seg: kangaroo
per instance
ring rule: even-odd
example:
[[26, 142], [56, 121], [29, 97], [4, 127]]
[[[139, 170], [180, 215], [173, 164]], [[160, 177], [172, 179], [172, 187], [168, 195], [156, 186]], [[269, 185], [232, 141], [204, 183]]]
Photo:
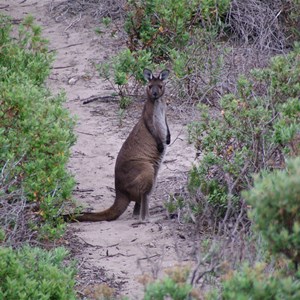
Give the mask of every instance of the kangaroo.
[[111, 207], [103, 211], [97, 212], [89, 212], [83, 213], [75, 218], [78, 221], [89, 221], [93, 222], [100, 221], [111, 221], [117, 219], [120, 215], [124, 213], [131, 201], [135, 202], [133, 216], [139, 216], [140, 221], [147, 221], [149, 218], [149, 197], [154, 186], [160, 165], [165, 153], [166, 145], [170, 144], [171, 137], [166, 117], [166, 103], [163, 97], [165, 90], [165, 81], [169, 74], [169, 70], [163, 70], [156, 78], [149, 69], [145, 69], [143, 73], [145, 78], [148, 82], [146, 90], [147, 99], [143, 108], [142, 115], [137, 123], [122, 146], [116, 160], [115, 169], [115, 190], [116, 194], [114, 203]]

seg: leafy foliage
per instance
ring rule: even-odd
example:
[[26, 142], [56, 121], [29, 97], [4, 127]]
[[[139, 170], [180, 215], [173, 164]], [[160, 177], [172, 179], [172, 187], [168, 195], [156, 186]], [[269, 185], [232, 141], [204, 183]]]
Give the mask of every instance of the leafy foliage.
[[226, 13], [229, 7], [229, 0], [222, 0], [217, 3], [213, 0], [206, 0], [202, 1], [196, 0], [191, 1], [183, 0], [177, 0], [173, 1], [169, 0], [163, 2], [156, 0], [155, 1], [145, 0], [142, 1], [130, 0], [127, 9], [128, 13], [125, 28], [129, 36], [129, 50], [134, 51], [144, 49], [151, 52], [155, 62], [164, 59], [168, 59], [170, 49], [175, 49], [179, 50], [183, 48], [189, 40], [195, 25], [201, 22], [204, 27], [208, 29], [214, 27], [222, 25], [222, 19]]
[[[122, 98], [131, 93], [129, 91], [136, 91], [138, 85], [144, 82], [142, 74], [144, 68], [147, 67], [153, 69], [158, 68], [163, 69], [165, 63], [172, 62], [176, 75], [183, 77], [188, 70], [187, 64], [189, 55], [194, 50], [186, 47], [191, 41], [195, 34], [205, 36], [207, 32], [217, 32], [223, 25], [223, 20], [229, 8], [230, 0], [222, 0], [217, 3], [213, 0], [195, 0], [191, 1], [185, 0], [168, 1], [133, 0], [129, 0], [126, 6], [127, 14], [125, 22], [125, 30], [128, 34], [127, 49], [122, 51], [108, 63], [102, 65], [100, 69], [100, 75], [109, 81], [114, 88], [115, 84], [117, 92]], [[194, 65], [195, 61], [189, 61], [190, 65]], [[133, 86], [129, 84], [133, 80]]]
[[223, 283], [223, 289], [221, 293], [221, 297], [216, 296], [208, 297], [208, 299], [241, 300], [254, 299], [252, 300], [269, 299], [284, 299], [288, 300], [297, 299], [300, 297], [300, 284], [299, 275], [295, 278], [287, 275], [282, 278], [278, 273], [271, 275], [266, 272], [264, 264], [258, 264], [253, 268], [251, 268], [246, 265], [240, 270], [228, 275], [226, 279]]
[[[265, 263], [258, 263], [253, 267], [246, 265], [234, 272], [230, 271], [224, 278], [220, 297], [217, 292], [211, 294], [207, 299], [298, 299], [300, 296], [300, 274], [298, 268], [300, 257], [299, 248], [300, 250], [300, 222], [299, 215], [300, 203], [299, 199], [300, 191], [300, 157], [288, 160], [286, 169], [269, 172], [264, 171], [255, 177], [254, 186], [251, 190], [244, 192], [243, 195], [251, 206], [249, 208], [249, 213], [256, 229], [264, 238], [271, 255], [277, 254], [278, 261], [271, 270], [269, 265]], [[283, 254], [294, 263], [295, 269], [288, 263], [283, 261], [279, 254]]]
[[41, 35], [41, 27], [33, 23], [33, 17], [29, 16], [22, 22], [19, 28], [17, 39], [14, 41], [11, 35], [12, 27], [9, 17], [0, 15], [0, 36], [1, 54], [0, 58], [1, 74], [1, 81], [10, 78], [14, 79], [14, 82], [20, 83], [22, 79], [26, 79], [35, 85], [41, 85], [50, 73], [50, 66], [53, 60], [53, 55], [48, 53], [47, 42]]
[[175, 300], [182, 300], [186, 299], [189, 293], [192, 289], [191, 285], [185, 284], [177, 284], [174, 280], [169, 277], [167, 277], [160, 281], [156, 282], [148, 285], [146, 291], [144, 298], [144, 300], [164, 300], [166, 295], [167, 296], [168, 296]]
[[57, 222], [52, 218], [56, 217], [63, 201], [69, 198], [74, 184], [73, 180], [66, 170], [66, 166], [69, 156], [69, 149], [75, 140], [73, 132], [74, 121], [70, 117], [68, 111], [63, 107], [64, 95], [53, 96], [42, 86], [49, 73], [53, 56], [48, 53], [47, 43], [41, 36], [41, 28], [33, 24], [33, 19], [29, 15], [19, 27], [19, 35], [16, 40], [11, 37], [12, 27], [7, 17], [1, 17], [0, 38], [0, 146], [1, 150], [0, 157], [0, 169], [10, 169], [6, 179], [0, 191], [9, 198], [9, 194], [20, 188], [24, 189], [26, 197], [29, 201], [34, 201], [39, 204], [39, 214], [50, 223]]
[[0, 248], [0, 299], [30, 299], [34, 300], [59, 299], [77, 299], [73, 290], [74, 286], [74, 280], [75, 272], [73, 267], [68, 267], [64, 265], [63, 261], [68, 254], [64, 248], [57, 248], [49, 252], [36, 248], [32, 248], [27, 246], [15, 251], [10, 248]]
[[167, 276], [160, 280], [157, 280], [147, 285], [144, 297], [144, 300], [163, 300], [167, 297], [174, 300], [195, 299], [200, 299], [198, 294], [191, 285], [187, 283], [187, 279], [190, 272], [190, 269], [187, 267], [180, 266], [176, 266], [167, 270]]
[[252, 71], [252, 78], [240, 77], [237, 83], [237, 93], [225, 95], [222, 99], [219, 107], [213, 113], [216, 117], [211, 117], [211, 112], [207, 105], [199, 105], [202, 115], [201, 121], [193, 123], [189, 127], [190, 138], [194, 141], [198, 150], [202, 155], [200, 163], [191, 170], [189, 186], [192, 191], [199, 191], [211, 204], [227, 208], [229, 200], [231, 205], [239, 204], [240, 192], [244, 189], [249, 189], [252, 185], [251, 173], [256, 173], [263, 169], [268, 170], [283, 168], [287, 157], [299, 155], [300, 109], [299, 99], [300, 95], [300, 87], [298, 77], [300, 70], [299, 56], [300, 48], [297, 44], [295, 49], [286, 56], [277, 56], [272, 59], [270, 67]]
[[[141, 83], [144, 83], [143, 70], [147, 67], [152, 66], [151, 57], [151, 53], [142, 50], [132, 53], [129, 49], [125, 49], [117, 55], [109, 62], [100, 64], [99, 69], [100, 76], [110, 82], [113, 88], [115, 88], [117, 94], [121, 96], [122, 100], [120, 103], [120, 108], [125, 108], [129, 104], [125, 97], [131, 94], [130, 90], [131, 91], [137, 88], [136, 84]], [[133, 79], [134, 83], [137, 83], [132, 86], [129, 82]], [[125, 101], [127, 104], [123, 105]]]
[[282, 171], [277, 170], [269, 174], [262, 173], [262, 176], [256, 176], [254, 183], [254, 188], [243, 194], [252, 208], [250, 212], [255, 225], [268, 242], [268, 247], [272, 253], [280, 253], [284, 254], [298, 266], [300, 262], [300, 217], [299, 213], [300, 209], [300, 157], [296, 159], [288, 161], [286, 170]]

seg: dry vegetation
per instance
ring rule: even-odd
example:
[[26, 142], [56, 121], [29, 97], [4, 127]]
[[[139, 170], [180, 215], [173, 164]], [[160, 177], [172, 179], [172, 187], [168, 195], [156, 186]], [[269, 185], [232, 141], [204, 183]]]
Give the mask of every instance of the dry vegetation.
[[[294, 13], [299, 4], [291, 0], [251, 0], [245, 1], [231, 0], [226, 14], [222, 16], [222, 27], [214, 28], [213, 32], [205, 31], [203, 20], [194, 18], [197, 22], [193, 24], [194, 35], [190, 41], [190, 47], [183, 48], [186, 55], [163, 62], [175, 70], [170, 83], [171, 89], [170, 94], [181, 110], [197, 106], [201, 103], [207, 105], [211, 118], [218, 116], [223, 109], [219, 104], [225, 94], [240, 92], [237, 82], [239, 76], [243, 74], [247, 77], [252, 69], [266, 67], [274, 55], [287, 54], [293, 46], [293, 42], [299, 38], [297, 27], [300, 23], [300, 16]], [[196, 267], [190, 272], [189, 283], [193, 286], [219, 285], [220, 277], [212, 274], [226, 274], [229, 270], [234, 269], [243, 261], [247, 261], [252, 265], [261, 260], [264, 255], [260, 239], [254, 239], [250, 221], [247, 215], [250, 206], [242, 199], [236, 208], [233, 198], [243, 189], [252, 187], [252, 182], [245, 183], [250, 176], [249, 172], [264, 170], [262, 162], [256, 169], [249, 168], [249, 161], [240, 170], [240, 174], [234, 178], [216, 167], [211, 168], [207, 178], [214, 178], [225, 185], [227, 194], [225, 209], [216, 209], [207, 202], [207, 195], [200, 189], [190, 194], [187, 187], [174, 197], [172, 205], [178, 206], [178, 199], [183, 199], [187, 203], [179, 208], [182, 215], [192, 223], [197, 234], [202, 236], [203, 244], [198, 247], [197, 262]], [[76, 17], [68, 26], [73, 26], [75, 22], [80, 22], [82, 14], [89, 14], [97, 20], [109, 18], [113, 21], [107, 30], [119, 31], [128, 47], [133, 49], [133, 40], [129, 39], [122, 25], [128, 12], [128, 5], [126, 0], [87, 1], [68, 0], [50, 8], [52, 16], [58, 21], [69, 16]], [[1, 196], [9, 187], [8, 174], [5, 164], [0, 175], [0, 190], [1, 226], [7, 234], [6, 241], [8, 245], [17, 245], [25, 241], [31, 241], [36, 238], [36, 231], [28, 229], [28, 215], [32, 213], [32, 205], [28, 204], [22, 190], [17, 190], [9, 195], [9, 199]], [[279, 148], [270, 149], [276, 154], [271, 158], [276, 161], [276, 168], [284, 166], [284, 160]], [[256, 91], [255, 97], [262, 95], [267, 88], [258, 82], [252, 90]], [[238, 149], [233, 139], [222, 154], [225, 156], [229, 149]], [[202, 156], [201, 147], [196, 144], [201, 142], [195, 138], [194, 142], [199, 151], [199, 160]], [[273, 269], [275, 265], [269, 264], [269, 270]], [[178, 61], [179, 67], [171, 64]], [[179, 218], [176, 213], [169, 214]], [[197, 25], [201, 31], [196, 30]]]
[[[0, 226], [6, 234], [6, 244], [12, 246], [17, 247], [23, 244], [24, 242], [29, 243], [35, 243], [36, 241], [37, 235], [35, 231], [29, 229], [28, 222], [30, 218], [31, 213], [29, 209], [30, 206], [27, 202], [24, 193], [21, 189], [16, 190], [7, 197], [6, 194], [12, 184], [12, 180], [9, 176], [8, 166], [6, 164], [1, 171], [0, 190], [0, 205], [1, 211]], [[10, 169], [12, 166], [9, 166]]]

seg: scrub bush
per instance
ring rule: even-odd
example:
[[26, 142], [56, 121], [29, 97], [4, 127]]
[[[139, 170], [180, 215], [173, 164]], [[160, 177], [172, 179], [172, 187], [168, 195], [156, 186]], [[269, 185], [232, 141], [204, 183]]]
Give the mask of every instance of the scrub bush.
[[39, 248], [33, 248], [26, 246], [18, 250], [14, 250], [11, 248], [0, 248], [0, 299], [39, 300], [55, 299], [59, 300], [76, 299], [76, 295], [73, 289], [75, 284], [74, 278], [76, 273], [72, 266], [66, 267], [63, 262], [68, 254], [64, 248], [57, 248], [48, 252]]
[[295, 49], [286, 56], [277, 56], [272, 59], [268, 68], [252, 70], [250, 78], [240, 77], [237, 83], [237, 92], [223, 96], [220, 103], [212, 113], [208, 105], [200, 104], [201, 120], [190, 124], [189, 129], [190, 138], [194, 143], [200, 155], [198, 164], [194, 165], [190, 173], [189, 187], [192, 192], [196, 192], [215, 207], [219, 207], [224, 212], [229, 208], [238, 211], [242, 203], [241, 190], [250, 189], [253, 185], [252, 174], [263, 170], [270, 171], [284, 168], [286, 159], [300, 154], [300, 104], [299, 100], [300, 94], [299, 74], [300, 70], [300, 45], [295, 45]]
[[248, 202], [251, 206], [250, 215], [253, 220], [256, 227], [266, 240], [269, 250], [274, 254], [283, 254], [293, 261], [296, 267], [300, 264], [300, 176], [300, 157], [295, 159], [288, 161], [286, 170], [278, 170], [268, 174], [263, 174], [255, 177], [254, 186], [251, 190], [243, 194]]
[[281, 276], [279, 273], [273, 274], [268, 273], [264, 264], [257, 264], [253, 269], [248, 266], [244, 266], [240, 271], [237, 271], [228, 276], [222, 284], [222, 289], [219, 295], [210, 296], [206, 299], [213, 300], [213, 299], [234, 300], [246, 300], [251, 299], [255, 300], [266, 299], [276, 299], [295, 300], [300, 298], [300, 282], [299, 275], [295, 278], [289, 275]]
[[71, 197], [71, 193], [74, 183], [73, 179], [67, 171], [66, 166], [70, 153], [69, 149], [75, 140], [73, 132], [74, 121], [70, 117], [68, 111], [62, 106], [65, 99], [64, 95], [52, 96], [50, 92], [45, 88], [44, 83], [50, 72], [50, 67], [53, 60], [53, 55], [48, 53], [47, 42], [41, 37], [41, 28], [33, 23], [33, 18], [29, 16], [22, 23], [19, 28], [17, 37], [13, 37], [12, 30], [12, 25], [8, 17], [0, 16], [0, 154], [0, 170], [6, 174], [0, 181], [0, 201], [8, 202], [16, 190], [23, 190], [22, 195], [30, 202], [34, 202], [37, 214], [46, 222], [45, 226], [52, 230], [59, 223], [55, 219], [58, 215], [63, 202]]

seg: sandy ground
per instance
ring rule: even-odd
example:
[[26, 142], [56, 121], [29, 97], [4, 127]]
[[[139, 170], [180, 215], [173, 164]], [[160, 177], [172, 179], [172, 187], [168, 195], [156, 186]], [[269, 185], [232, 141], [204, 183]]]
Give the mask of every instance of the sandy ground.
[[[49, 48], [56, 51], [56, 59], [47, 85], [54, 93], [65, 90], [67, 100], [66, 106], [77, 119], [76, 129], [77, 141], [72, 150], [69, 168], [74, 175], [77, 182], [73, 197], [84, 207], [99, 210], [109, 207], [114, 199], [114, 165], [120, 147], [140, 115], [143, 104], [143, 99], [132, 104], [122, 119], [118, 114], [118, 101], [97, 101], [84, 105], [82, 100], [94, 95], [105, 96], [112, 94], [111, 86], [100, 77], [93, 64], [104, 61], [123, 45], [122, 38], [111, 36], [110, 29], [96, 23], [95, 19], [90, 16], [62, 15], [63, 6], [57, 7], [65, 1], [40, 1], [28, 0], [22, 1], [0, 0], [0, 12], [10, 14], [16, 21], [31, 13], [43, 29], [43, 34], [50, 42]], [[179, 224], [176, 219], [169, 219], [163, 207], [163, 203], [168, 200], [169, 195], [180, 191], [185, 187], [187, 175], [195, 156], [194, 147], [187, 143], [186, 123], [192, 117], [188, 115], [171, 102], [168, 108], [168, 119], [172, 140], [159, 173], [156, 188], [150, 200], [151, 222], [139, 225], [132, 217], [132, 204], [118, 220], [111, 222], [69, 224], [68, 232], [70, 237], [69, 241], [75, 257], [80, 263], [80, 272], [78, 278], [80, 283], [79, 292], [82, 296], [86, 292], [85, 288], [102, 281], [114, 287], [119, 295], [127, 296], [131, 299], [143, 299], [143, 286], [139, 281], [140, 275], [147, 274], [156, 277], [163, 276], [164, 268], [194, 260], [194, 233], [186, 231], [186, 227]], [[95, 27], [100, 27], [103, 33], [99, 35], [95, 33]], [[90, 298], [97, 297], [91, 293]]]

